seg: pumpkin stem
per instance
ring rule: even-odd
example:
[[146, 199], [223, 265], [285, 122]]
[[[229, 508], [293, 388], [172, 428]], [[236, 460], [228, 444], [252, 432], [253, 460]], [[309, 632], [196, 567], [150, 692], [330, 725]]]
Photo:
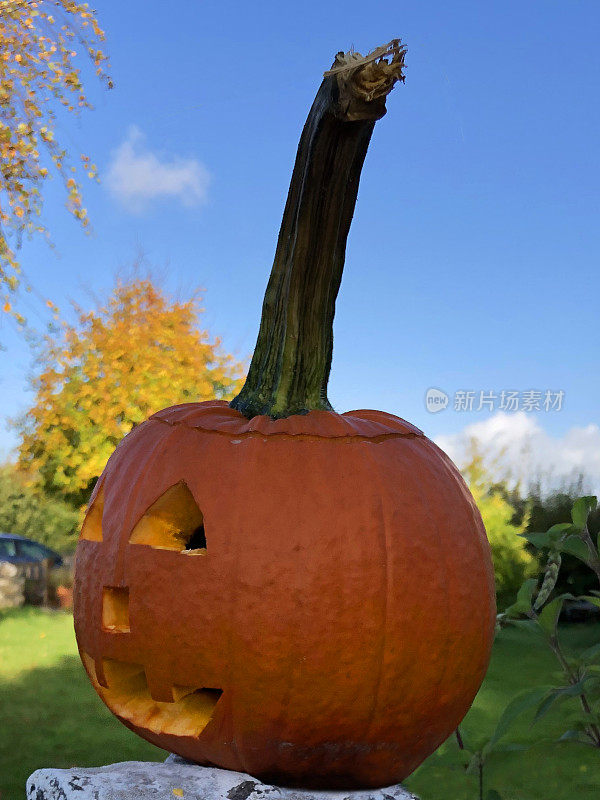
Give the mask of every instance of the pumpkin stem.
[[277, 245], [273, 267], [265, 295], [259, 334], [245, 385], [230, 405], [249, 418], [263, 414], [277, 419], [317, 409], [333, 410], [326, 396], [332, 356], [335, 303], [344, 265], [346, 242], [357, 197], [360, 174], [375, 122], [386, 113], [385, 99], [397, 81], [404, 81], [403, 71], [406, 49], [397, 39], [364, 57], [352, 51], [338, 53], [330, 70], [326, 72], [310, 111], [301, 136]]

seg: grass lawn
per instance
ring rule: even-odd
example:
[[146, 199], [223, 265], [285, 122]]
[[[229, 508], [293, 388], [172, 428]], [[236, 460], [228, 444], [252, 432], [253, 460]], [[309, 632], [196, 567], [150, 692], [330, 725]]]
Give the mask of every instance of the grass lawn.
[[56, 612], [27, 607], [18, 611], [4, 612], [0, 619], [0, 800], [22, 800], [25, 796], [25, 781], [32, 771], [40, 767], [96, 766], [117, 761], [134, 760], [164, 760], [166, 753], [147, 743], [126, 729], [106, 708], [93, 690], [83, 669], [77, 652], [71, 614]]
[[[71, 617], [64, 613], [28, 608], [0, 615], [0, 799], [22, 800], [27, 776], [38, 767], [94, 766], [124, 760], [163, 760], [166, 753], [144, 742], [119, 723], [102, 704], [89, 684], [77, 656]], [[523, 752], [501, 755], [485, 776], [486, 788], [499, 790], [503, 800], [596, 800], [600, 795], [600, 752], [581, 745], [543, 743]], [[489, 674], [462, 728], [473, 737], [491, 731], [506, 701], [530, 685], [550, 683], [556, 666], [541, 643], [516, 630], [507, 629], [498, 637]], [[455, 746], [452, 740], [426, 761], [405, 783], [424, 800], [477, 800], [476, 779], [448, 765], [442, 751]], [[541, 736], [554, 736], [561, 732], [561, 715], [569, 711], [567, 702], [532, 730], [526, 717], [518, 722], [510, 737], [512, 741], [530, 742]], [[562, 633], [567, 646], [589, 645], [600, 640], [600, 626], [571, 626]]]

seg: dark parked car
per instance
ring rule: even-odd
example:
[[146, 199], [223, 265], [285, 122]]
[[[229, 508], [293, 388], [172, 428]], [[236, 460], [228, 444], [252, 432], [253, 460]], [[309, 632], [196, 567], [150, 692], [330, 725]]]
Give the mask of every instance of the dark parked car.
[[14, 564], [22, 564], [42, 561], [49, 558], [53, 561], [52, 566], [62, 566], [63, 560], [59, 554], [43, 545], [39, 543], [15, 534], [0, 533], [0, 561], [8, 562]]

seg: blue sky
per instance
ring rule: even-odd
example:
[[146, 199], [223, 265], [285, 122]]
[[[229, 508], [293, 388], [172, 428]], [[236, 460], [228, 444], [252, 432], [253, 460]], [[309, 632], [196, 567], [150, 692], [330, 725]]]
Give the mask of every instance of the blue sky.
[[[323, 72], [339, 49], [366, 51], [399, 35], [408, 45], [406, 85], [397, 87], [388, 100], [388, 115], [377, 124], [363, 174], [338, 304], [330, 398], [339, 411], [363, 407], [381, 408], [411, 420], [433, 437], [455, 436], [468, 425], [484, 423], [498, 411], [455, 412], [451, 407], [456, 390], [564, 390], [563, 410], [528, 414], [529, 428], [561, 445], [553, 457], [562, 458], [573, 431], [588, 431], [578, 457], [596, 448], [599, 401], [597, 304], [600, 245], [600, 105], [599, 4], [595, 2], [514, 1], [369, 3], [194, 2], [181, 0], [176, 4], [95, 0], [99, 18], [107, 32], [115, 89], [110, 92], [90, 82], [94, 110], [61, 125], [62, 141], [76, 153], [88, 152], [99, 165], [103, 184], [84, 187], [95, 235], [85, 237], [63, 209], [58, 184], [48, 193], [45, 218], [57, 246], [56, 253], [40, 242], [24, 243], [20, 260], [38, 292], [64, 306], [69, 297], [87, 303], [88, 293], [105, 291], [141, 248], [169, 289], [186, 294], [201, 285], [205, 290], [205, 325], [241, 358], [251, 352], [300, 131]], [[6, 319], [0, 329], [0, 417], [26, 410], [29, 353]], [[449, 408], [435, 416], [425, 411], [424, 394], [433, 385], [450, 395]], [[2, 429], [0, 445], [5, 454], [15, 440]], [[34, 323], [41, 305], [32, 300], [25, 309]], [[134, 190], [125, 195], [129, 167]]]

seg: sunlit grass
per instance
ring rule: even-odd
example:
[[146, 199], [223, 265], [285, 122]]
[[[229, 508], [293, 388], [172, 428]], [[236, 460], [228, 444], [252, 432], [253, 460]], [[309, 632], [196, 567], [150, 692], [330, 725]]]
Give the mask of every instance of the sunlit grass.
[[152, 746], [133, 734], [114, 718], [94, 692], [81, 665], [76, 647], [71, 615], [61, 612], [48, 612], [38, 609], [26, 608], [0, 616], [0, 797], [4, 800], [21, 800], [25, 795], [25, 782], [30, 772], [42, 767], [97, 766], [118, 761], [135, 760], [164, 760], [166, 753]]

